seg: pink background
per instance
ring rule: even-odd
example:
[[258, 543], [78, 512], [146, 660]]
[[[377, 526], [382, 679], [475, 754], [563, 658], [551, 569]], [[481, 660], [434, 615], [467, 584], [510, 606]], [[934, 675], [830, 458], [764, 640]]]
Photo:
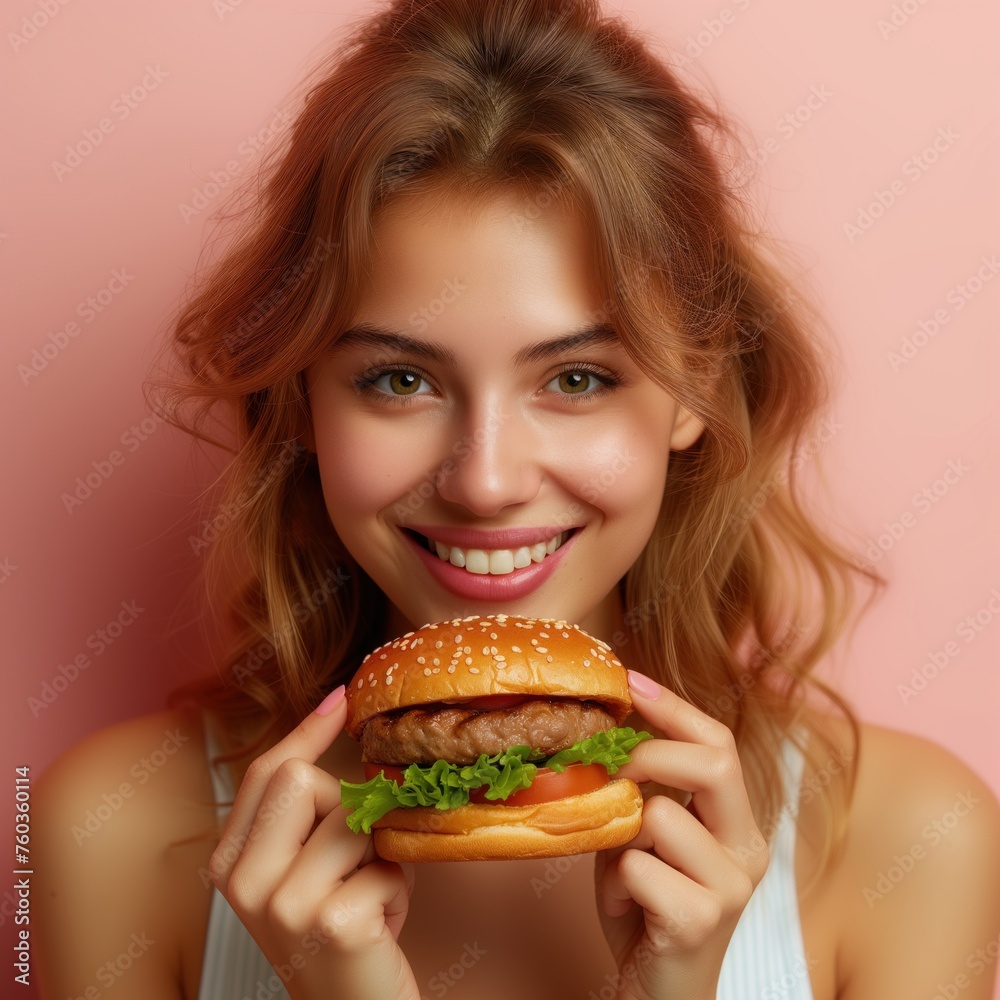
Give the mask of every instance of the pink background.
[[[258, 162], [247, 140], [268, 128], [328, 36], [372, 5], [328, 0], [255, 0], [251, 3], [184, 0], [140, 8], [123, 0], [60, 7], [47, 23], [38, 3], [16, 0], [4, 6], [0, 89], [6, 94], [0, 251], [5, 310], [0, 360], [0, 417], [4, 431], [0, 592], [7, 660], [2, 737], [5, 763], [29, 765], [36, 777], [58, 753], [105, 724], [161, 707], [167, 690], [203, 664], [204, 644], [183, 601], [200, 563], [187, 540], [202, 529], [195, 499], [210, 466], [180, 434], [147, 418], [140, 387], [222, 199], [185, 221], [180, 210], [222, 170], [244, 175]], [[926, 736], [953, 750], [1000, 791], [998, 639], [1000, 632], [1000, 536], [996, 515], [1000, 415], [993, 395], [1000, 360], [995, 321], [1000, 280], [980, 282], [976, 271], [998, 251], [996, 77], [988, 46], [997, 38], [997, 7], [983, 0], [930, 3], [860, 0], [818, 5], [785, 0], [632, 2], [623, 7], [635, 24], [689, 56], [688, 78], [713, 90], [746, 125], [762, 155], [755, 182], [772, 225], [797, 251], [804, 283], [825, 305], [843, 354], [833, 438], [819, 450], [830, 492], [822, 503], [836, 531], [864, 550], [883, 535], [878, 565], [893, 585], [826, 667], [866, 720]], [[60, 179], [51, 164], [108, 118], [101, 143]], [[81, 653], [90, 662], [52, 703], [33, 712], [29, 705]], [[96, 466], [112, 470], [89, 499], [68, 512], [63, 498]], [[115, 268], [131, 278], [88, 323], [78, 309], [108, 286]], [[143, 610], [100, 654], [97, 631], [119, 616], [124, 601]], [[864, 207], [894, 189], [893, 203], [853, 240], [845, 231]], [[905, 702], [899, 691], [923, 665], [932, 678]], [[19, 373], [43, 347], [52, 356], [34, 378]], [[74, 319], [80, 330], [56, 352], [50, 339]], [[15, 46], [10, 40], [34, 15], [42, 28]], [[126, 116], [118, 95], [135, 87], [140, 98]], [[891, 363], [908, 340], [912, 357]]]

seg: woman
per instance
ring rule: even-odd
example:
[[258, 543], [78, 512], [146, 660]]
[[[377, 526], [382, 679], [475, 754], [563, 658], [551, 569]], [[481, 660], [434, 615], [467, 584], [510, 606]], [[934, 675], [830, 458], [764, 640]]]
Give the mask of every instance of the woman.
[[[990, 996], [1000, 912], [1000, 808], [978, 776], [927, 741], [859, 724], [845, 703], [810, 674], [848, 622], [855, 571], [881, 582], [814, 527], [796, 495], [795, 472], [820, 430], [826, 392], [815, 318], [781, 279], [719, 166], [726, 122], [683, 88], [626, 27], [583, 0], [398, 0], [364, 23], [319, 76], [245, 226], [178, 320], [175, 342], [185, 368], [173, 398], [200, 404], [186, 422], [199, 435], [217, 404], [230, 405], [238, 440], [228, 491], [212, 520], [211, 597], [232, 637], [217, 677], [179, 694], [173, 709], [100, 732], [60, 760], [38, 786], [41, 877], [53, 898], [40, 931], [41, 974], [48, 996], [81, 995], [114, 985], [116, 997], [691, 997], [905, 998], [955, 990], [978, 1000]], [[643, 829], [626, 849], [555, 862], [402, 866], [382, 861], [345, 825], [337, 778], [360, 779], [358, 746], [343, 736], [343, 686], [371, 647], [425, 622], [494, 611], [569, 619], [610, 642], [629, 667], [636, 722], [654, 733], [621, 772], [645, 784]], [[72, 822], [152, 748], [170, 743], [172, 761], [91, 841], [74, 840]], [[544, 543], [538, 562], [519, 568], [517, 550]], [[85, 919], [100, 899], [102, 921]]]

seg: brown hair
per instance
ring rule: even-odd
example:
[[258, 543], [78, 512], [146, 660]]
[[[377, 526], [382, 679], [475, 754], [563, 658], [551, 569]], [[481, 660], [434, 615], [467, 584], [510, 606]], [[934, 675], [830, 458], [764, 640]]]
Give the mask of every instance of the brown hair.
[[[303, 372], [352, 318], [368, 262], [374, 212], [396, 193], [459, 190], [485, 197], [502, 185], [523, 190], [527, 212], [544, 211], [550, 201], [571, 199], [592, 225], [606, 315], [637, 365], [707, 425], [696, 444], [672, 455], [666, 491], [653, 536], [620, 585], [628, 630], [610, 639], [627, 663], [645, 671], [733, 729], [759, 826], [770, 834], [781, 812], [778, 758], [786, 735], [806, 750], [807, 781], [822, 773], [836, 752], [807, 710], [810, 693], [822, 695], [846, 715], [857, 738], [857, 721], [844, 701], [811, 673], [849, 621], [857, 571], [879, 586], [885, 581], [819, 530], [799, 497], [798, 468], [825, 437], [820, 417], [830, 397], [823, 321], [783, 275], [775, 243], [762, 236], [726, 165], [740, 139], [728, 117], [683, 84], [623, 19], [603, 15], [596, 0], [396, 0], [358, 24], [342, 46], [318, 65], [289, 134], [272, 151], [246, 204], [232, 212], [236, 233], [178, 316], [172, 346], [183, 367], [166, 387], [174, 421], [208, 441], [207, 420], [220, 403], [238, 438], [220, 506], [212, 523], [206, 578], [212, 602], [225, 609], [231, 638], [218, 675], [175, 693], [174, 704], [191, 698], [220, 718], [239, 744], [228, 757], [249, 756], [281, 738], [332, 686], [349, 679], [365, 652], [382, 640], [386, 598], [344, 549], [326, 514], [314, 455], [297, 443], [310, 418]], [[828, 821], [824, 862], [842, 839], [856, 764], [850, 752], [841, 794], [820, 783]]]

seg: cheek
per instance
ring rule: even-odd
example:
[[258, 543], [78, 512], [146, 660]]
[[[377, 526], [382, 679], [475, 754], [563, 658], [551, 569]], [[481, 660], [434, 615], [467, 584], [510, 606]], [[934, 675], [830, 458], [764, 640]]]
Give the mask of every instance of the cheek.
[[316, 447], [325, 500], [336, 529], [344, 519], [369, 518], [419, 487], [422, 481], [429, 479], [427, 470], [433, 462], [428, 452], [426, 437], [404, 440], [385, 422], [333, 410], [316, 414]]
[[575, 494], [604, 513], [606, 517], [628, 516], [642, 520], [655, 517], [660, 505], [667, 471], [669, 430], [646, 423], [628, 422], [617, 425], [612, 423], [600, 433], [593, 436], [578, 450], [571, 467]]

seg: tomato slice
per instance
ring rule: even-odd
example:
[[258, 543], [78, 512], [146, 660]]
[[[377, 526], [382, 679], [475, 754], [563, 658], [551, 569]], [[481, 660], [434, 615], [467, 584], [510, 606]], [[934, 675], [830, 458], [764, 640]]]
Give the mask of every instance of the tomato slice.
[[512, 794], [505, 799], [490, 800], [485, 798], [485, 789], [478, 789], [470, 792], [470, 802], [517, 806], [539, 804], [596, 790], [608, 784], [611, 780], [606, 768], [600, 764], [571, 764], [562, 773], [546, 768], [539, 768], [531, 785]]
[[[537, 804], [556, 800], [596, 790], [608, 784], [611, 780], [606, 768], [599, 764], [571, 764], [561, 774], [548, 768], [539, 768], [531, 786], [513, 793], [506, 799], [489, 800], [485, 796], [485, 787], [470, 792], [470, 803], [516, 806]], [[393, 766], [364, 763], [365, 778], [369, 780], [382, 771], [386, 778], [401, 783], [404, 779], [404, 769]]]

